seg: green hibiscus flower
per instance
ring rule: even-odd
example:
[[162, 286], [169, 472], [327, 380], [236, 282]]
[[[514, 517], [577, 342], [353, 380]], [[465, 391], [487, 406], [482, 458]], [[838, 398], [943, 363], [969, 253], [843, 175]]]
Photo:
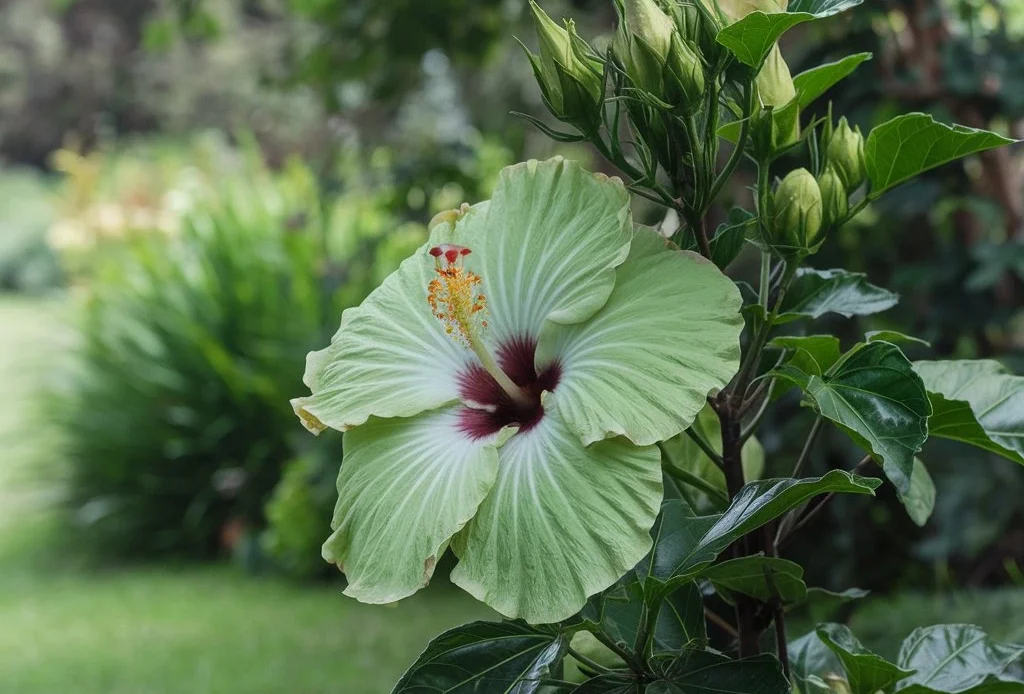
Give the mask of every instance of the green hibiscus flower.
[[733, 283], [702, 257], [675, 249], [652, 230], [632, 227], [629, 195], [619, 180], [589, 173], [560, 157], [544, 162], [531, 161], [503, 170], [492, 200], [441, 216], [428, 241], [359, 306], [346, 311], [329, 348], [309, 354], [304, 381], [313, 393], [292, 402], [297, 415], [313, 433], [331, 427], [346, 432], [336, 511], [323, 554], [348, 576], [347, 594], [365, 602], [384, 603], [403, 599], [428, 583], [438, 559], [449, 545], [459, 560], [450, 579], [506, 616], [540, 624], [565, 619], [635, 565], [651, 548], [650, 532], [664, 492], [657, 445], [688, 427], [713, 389], [722, 388], [738, 368], [741, 299]]

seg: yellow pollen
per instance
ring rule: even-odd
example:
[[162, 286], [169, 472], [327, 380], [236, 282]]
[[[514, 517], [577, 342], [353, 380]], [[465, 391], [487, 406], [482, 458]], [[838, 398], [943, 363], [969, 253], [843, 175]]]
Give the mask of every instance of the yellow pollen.
[[474, 340], [478, 327], [486, 328], [486, 297], [477, 288], [482, 282], [481, 277], [472, 272], [453, 264], [442, 267], [440, 261], [435, 271], [437, 275], [428, 285], [427, 300], [434, 316], [443, 323], [446, 333], [468, 348]]

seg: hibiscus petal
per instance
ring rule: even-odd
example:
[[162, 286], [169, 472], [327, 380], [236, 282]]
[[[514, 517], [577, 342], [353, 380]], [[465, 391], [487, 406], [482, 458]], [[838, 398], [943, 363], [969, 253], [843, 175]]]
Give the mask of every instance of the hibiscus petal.
[[454, 235], [468, 239], [472, 233], [474, 218], [485, 215], [485, 204], [470, 208], [458, 222], [453, 232], [451, 224], [440, 224], [432, 230], [430, 241], [409, 258], [358, 306], [345, 311], [338, 331], [327, 348], [308, 354], [304, 381], [313, 395], [292, 400], [293, 407], [305, 426], [316, 434], [328, 426], [343, 431], [361, 424], [370, 416], [387, 417], [407, 417], [456, 401], [459, 396], [457, 374], [475, 359], [470, 351], [446, 334], [443, 325], [433, 316], [427, 299], [428, 285], [436, 276], [434, 259], [427, 251], [436, 244], [449, 242]]
[[323, 546], [323, 558], [338, 565], [349, 579], [345, 594], [367, 603], [389, 603], [408, 596], [425, 586], [450, 538], [470, 520], [495, 481], [498, 459], [497, 447], [509, 432], [474, 440], [460, 430], [458, 406], [424, 413], [411, 418], [372, 419], [344, 435], [345, 458], [338, 479], [339, 496], [332, 525], [334, 532]]
[[491, 201], [470, 263], [482, 276], [490, 310], [490, 343], [516, 337], [535, 337], [546, 318], [561, 323], [576, 323], [593, 315], [607, 300], [615, 281], [614, 268], [626, 260], [631, 236], [630, 198], [621, 181], [585, 171], [576, 164], [559, 157], [542, 162], [530, 161], [504, 169]]
[[618, 268], [614, 290], [603, 308], [588, 322], [569, 326], [548, 322], [541, 331], [535, 361], [540, 368], [557, 360], [562, 370], [559, 385], [544, 399], [545, 409], [555, 410], [586, 445], [611, 436], [624, 436], [640, 446], [666, 440], [687, 428], [704, 405], [708, 392], [726, 385], [738, 369], [740, 353], [739, 337], [742, 329], [741, 298], [735, 285], [711, 263], [693, 253], [668, 249], [665, 240], [650, 229], [640, 228], [635, 234], [629, 258]]
[[637, 447], [622, 438], [602, 441], [586, 449], [557, 417], [546, 414], [536, 427], [513, 436], [499, 451], [498, 480], [471, 522], [451, 542], [459, 561], [451, 576], [453, 582], [509, 618], [522, 618], [531, 623], [548, 623], [565, 619], [583, 607], [588, 597], [610, 586], [648, 552], [652, 544], [649, 530], [657, 515], [663, 494], [659, 452], [656, 447]]

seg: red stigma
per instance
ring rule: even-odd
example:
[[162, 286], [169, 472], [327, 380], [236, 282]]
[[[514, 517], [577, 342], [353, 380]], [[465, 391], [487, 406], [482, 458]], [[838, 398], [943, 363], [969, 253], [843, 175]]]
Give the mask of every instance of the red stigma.
[[438, 259], [442, 257], [447, 261], [448, 265], [453, 265], [458, 259], [471, 253], [471, 249], [460, 245], [452, 244], [440, 244], [429, 249], [429, 254]]

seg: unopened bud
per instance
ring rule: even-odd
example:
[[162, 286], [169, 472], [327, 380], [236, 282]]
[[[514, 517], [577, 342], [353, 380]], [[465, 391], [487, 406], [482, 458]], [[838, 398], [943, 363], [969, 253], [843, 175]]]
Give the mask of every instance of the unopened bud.
[[568, 20], [564, 29], [556, 23], [532, 0], [530, 4], [533, 13], [540, 46], [539, 56], [526, 51], [548, 108], [557, 119], [574, 125], [582, 132], [592, 132], [600, 126], [604, 92], [603, 73], [600, 64], [589, 55], [585, 41], [576, 34], [574, 23]]
[[817, 245], [822, 227], [822, 198], [820, 189], [813, 175], [804, 168], [791, 171], [782, 181], [774, 195], [771, 245], [782, 255], [805, 254]]
[[705, 86], [703, 66], [700, 58], [692, 47], [682, 40], [673, 20], [652, 0], [625, 0], [617, 3], [619, 25], [613, 45], [614, 50], [633, 86], [680, 110], [688, 112], [696, 109]]
[[731, 23], [739, 20], [755, 11], [760, 11], [767, 14], [783, 12], [787, 11], [787, 0], [701, 0], [705, 5], [713, 7], [716, 3]]
[[866, 176], [866, 171], [864, 155], [864, 139], [859, 129], [851, 129], [844, 116], [839, 122], [829, 140], [827, 150], [827, 160], [834, 168], [848, 191], [854, 191], [862, 184]]
[[[782, 55], [777, 43], [771, 50], [755, 80], [755, 86], [762, 107], [771, 107], [777, 113], [796, 98], [795, 86], [788, 66]], [[794, 108], [786, 112], [787, 116], [782, 119], [776, 119], [773, 137], [773, 149], [780, 149], [795, 143], [799, 136], [799, 110]]]
[[827, 230], [838, 220], [846, 216], [848, 209], [848, 193], [839, 176], [833, 166], [829, 165], [817, 180], [822, 199], [823, 229]]
[[716, 9], [698, 6], [698, 2], [679, 2], [675, 0], [659, 0], [662, 8], [672, 19], [680, 36], [684, 43], [695, 48], [697, 53], [708, 63], [715, 65], [725, 48], [715, 40], [722, 27]]

